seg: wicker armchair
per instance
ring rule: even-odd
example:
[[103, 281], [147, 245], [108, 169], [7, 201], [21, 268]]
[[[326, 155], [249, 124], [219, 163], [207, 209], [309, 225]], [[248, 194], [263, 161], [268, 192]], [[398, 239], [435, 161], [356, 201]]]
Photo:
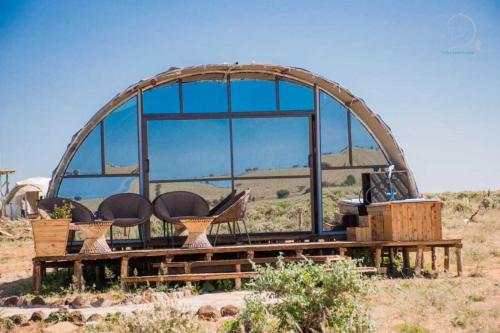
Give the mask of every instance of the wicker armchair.
[[248, 202], [250, 198], [250, 188], [236, 195], [232, 193], [227, 197], [218, 205], [211, 210], [209, 216], [215, 216], [210, 229], [210, 234], [212, 234], [214, 225], [217, 225], [214, 241], [214, 247], [216, 244], [220, 226], [223, 223], [227, 224], [230, 233], [235, 236], [238, 234], [242, 235], [239, 225], [240, 221], [242, 223], [247, 239], [249, 245], [251, 242], [245, 221], [245, 215]]
[[144, 245], [145, 245], [143, 237], [143, 225], [148, 222], [152, 214], [152, 207], [150, 202], [146, 198], [134, 193], [119, 193], [106, 198], [99, 206], [98, 211], [98, 216], [104, 220], [108, 220], [113, 222], [110, 232], [111, 245], [112, 245], [113, 239], [112, 227], [116, 226], [124, 228], [138, 226], [139, 230], [139, 236]]
[[[163, 221], [163, 229], [164, 237], [170, 238], [174, 235], [174, 227], [176, 236], [184, 230], [184, 228], [179, 221], [179, 217], [206, 217], [209, 213], [209, 206], [206, 200], [197, 194], [185, 191], [174, 191], [161, 194], [161, 195], [154, 199], [153, 204], [154, 215]], [[167, 222], [169, 226], [167, 230], [166, 226]], [[173, 243], [171, 238], [171, 245]]]
[[94, 219], [92, 212], [87, 208], [81, 204], [75, 201], [69, 199], [58, 197], [54, 197], [52, 198], [46, 198], [38, 201], [37, 208], [42, 210], [48, 213], [53, 211], [55, 206], [62, 207], [65, 203], [69, 203], [72, 207], [71, 211], [72, 217], [72, 223], [92, 222]]

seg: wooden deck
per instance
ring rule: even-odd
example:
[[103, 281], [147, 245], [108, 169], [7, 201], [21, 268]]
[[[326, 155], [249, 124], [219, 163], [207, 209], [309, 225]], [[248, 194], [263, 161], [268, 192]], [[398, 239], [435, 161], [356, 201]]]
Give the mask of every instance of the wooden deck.
[[[254, 277], [256, 273], [253, 268], [253, 264], [275, 263], [277, 257], [280, 253], [287, 261], [310, 259], [316, 262], [321, 263], [343, 259], [349, 249], [369, 249], [373, 255], [375, 268], [363, 267], [359, 269], [364, 272], [373, 272], [382, 271], [382, 256], [387, 255], [391, 263], [394, 259], [394, 255], [399, 251], [403, 252], [404, 268], [410, 268], [409, 252], [416, 252], [416, 261], [415, 272], [419, 275], [423, 265], [422, 260], [424, 251], [432, 251], [432, 268], [436, 269], [437, 254], [436, 249], [443, 248], [444, 269], [449, 272], [450, 264], [450, 248], [455, 248], [458, 275], [462, 275], [461, 240], [452, 240], [426, 241], [327, 241], [245, 245], [221, 246], [210, 248], [194, 248], [190, 249], [182, 248], [117, 251], [106, 254], [68, 254], [63, 256], [37, 257], [33, 258], [33, 292], [40, 292], [43, 277], [47, 267], [73, 267], [76, 286], [80, 288], [82, 284], [82, 275], [83, 265], [96, 266], [111, 262], [120, 262], [120, 280], [123, 288], [127, 285], [147, 282], [190, 281], [218, 280], [223, 279], [234, 279], [237, 289], [241, 284], [241, 279]], [[148, 263], [150, 274], [137, 276], [130, 276], [131, 264], [135, 262]], [[157, 274], [152, 274], [153, 270], [157, 270]]]

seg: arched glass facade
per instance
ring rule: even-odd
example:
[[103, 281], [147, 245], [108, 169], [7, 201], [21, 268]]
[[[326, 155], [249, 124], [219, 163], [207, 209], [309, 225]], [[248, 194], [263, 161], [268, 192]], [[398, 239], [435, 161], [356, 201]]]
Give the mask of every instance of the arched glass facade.
[[[360, 173], [388, 166], [390, 162], [378, 142], [360, 119], [335, 97], [315, 85], [299, 82], [280, 75], [247, 72], [230, 75], [219, 73], [188, 76], [140, 90], [100, 120], [79, 145], [66, 167], [54, 195], [76, 199], [94, 211], [103, 199], [112, 194], [124, 192], [140, 193], [152, 200], [161, 193], [178, 190], [184, 190], [200, 194], [213, 206], [230, 193], [249, 188], [253, 191], [247, 212], [247, 224], [252, 233], [301, 231], [328, 232], [336, 229], [330, 224], [336, 211], [336, 200], [349, 197], [357, 197], [361, 188]], [[153, 220], [149, 236], [161, 236], [160, 224]]]

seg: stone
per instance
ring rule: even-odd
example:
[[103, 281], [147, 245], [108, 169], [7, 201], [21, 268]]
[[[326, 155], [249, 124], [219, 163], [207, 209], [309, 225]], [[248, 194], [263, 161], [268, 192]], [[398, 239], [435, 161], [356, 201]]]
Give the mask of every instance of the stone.
[[42, 321], [46, 316], [44, 312], [42, 311], [37, 311], [33, 312], [29, 320], [32, 321]]
[[147, 288], [143, 293], [142, 297], [144, 302], [149, 303], [155, 302], [156, 301], [156, 297], [155, 292], [152, 288]]
[[16, 325], [21, 325], [28, 321], [26, 320], [28, 319], [26, 315], [22, 314], [15, 314], [9, 317], [9, 319]]
[[222, 307], [220, 312], [222, 317], [231, 316], [236, 316], [239, 312], [239, 308], [233, 305], [227, 305]]
[[44, 333], [68, 333], [79, 332], [80, 328], [80, 327], [70, 322], [58, 322], [58, 323], [51, 325], [48, 326], [41, 331]]
[[103, 318], [100, 314], [96, 313], [93, 313], [95, 314], [91, 314], [87, 319], [87, 322], [98, 322], [103, 320]]
[[99, 296], [97, 297], [91, 301], [90, 305], [93, 307], [101, 307], [105, 301], [105, 299], [101, 296]]
[[10, 307], [20, 306], [21, 304], [20, 298], [17, 296], [12, 296], [5, 298], [3, 301], [3, 306]]
[[77, 325], [83, 325], [83, 324], [85, 321], [85, 319], [83, 315], [80, 311], [73, 311], [69, 313], [68, 320], [73, 323]]
[[31, 301], [31, 305], [34, 306], [41, 306], [46, 305], [46, 304], [45, 300], [41, 297], [39, 296], [35, 296]]
[[217, 309], [210, 305], [204, 305], [206, 306], [201, 306], [198, 310], [196, 314], [197, 315], [199, 319], [206, 320], [216, 321], [219, 317], [219, 311], [217, 311]]
[[76, 296], [69, 304], [71, 308], [75, 309], [79, 309], [87, 307], [87, 305], [85, 299], [81, 296]]

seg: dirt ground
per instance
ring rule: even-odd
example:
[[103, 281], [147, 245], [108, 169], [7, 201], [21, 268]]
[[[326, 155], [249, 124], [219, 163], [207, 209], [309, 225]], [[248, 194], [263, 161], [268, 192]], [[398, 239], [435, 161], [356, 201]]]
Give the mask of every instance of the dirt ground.
[[[431, 277], [404, 279], [383, 279], [373, 283], [373, 290], [366, 302], [377, 332], [500, 332], [500, 191], [490, 194], [493, 204], [487, 209], [481, 209], [472, 222], [468, 218], [474, 213], [486, 194], [477, 192], [445, 193], [430, 196], [439, 196], [445, 203], [443, 221], [445, 238], [463, 238], [464, 277], [456, 277], [455, 257], [452, 249], [451, 263], [452, 271], [446, 275], [443, 271], [443, 254], [438, 252], [438, 275]], [[15, 237], [0, 236], [0, 297], [28, 292], [31, 282], [31, 259], [34, 253], [27, 222], [18, 221], [14, 225], [3, 222], [0, 227]], [[203, 303], [201, 295], [188, 298], [183, 302], [183, 306], [192, 307]], [[234, 303], [242, 300], [244, 294], [227, 293], [227, 299]], [[426, 253], [425, 264], [430, 272], [430, 253]], [[224, 303], [225, 294], [217, 294], [216, 298]]]

